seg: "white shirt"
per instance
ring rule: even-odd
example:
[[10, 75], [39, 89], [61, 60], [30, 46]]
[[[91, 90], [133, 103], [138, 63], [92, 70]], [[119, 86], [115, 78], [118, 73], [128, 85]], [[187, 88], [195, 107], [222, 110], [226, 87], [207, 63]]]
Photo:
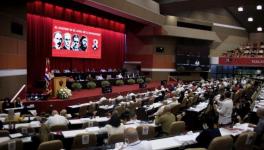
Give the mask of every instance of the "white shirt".
[[131, 143], [127, 145], [128, 146], [123, 149], [124, 150], [152, 150], [152, 146], [150, 142], [148, 141], [138, 141]]
[[104, 126], [106, 127], [101, 128], [100, 132], [107, 132], [109, 136], [110, 135], [119, 134], [124, 134], [125, 126], [121, 123], [119, 127], [114, 127], [108, 124]]
[[57, 114], [53, 116], [50, 116], [48, 119], [45, 123], [46, 125], [50, 127], [56, 125], [68, 125], [69, 123], [69, 121], [63, 116]]
[[221, 102], [218, 103], [220, 103], [220, 107], [218, 108], [217, 109], [218, 114], [219, 112], [219, 116], [218, 123], [223, 125], [228, 124], [232, 122], [232, 117], [233, 103], [232, 99], [227, 98], [225, 99]]

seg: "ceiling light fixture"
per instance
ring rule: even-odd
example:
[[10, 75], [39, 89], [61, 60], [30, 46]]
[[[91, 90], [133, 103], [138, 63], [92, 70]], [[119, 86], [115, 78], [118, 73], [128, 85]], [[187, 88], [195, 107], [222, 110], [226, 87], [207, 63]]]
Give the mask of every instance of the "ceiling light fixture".
[[249, 17], [248, 20], [248, 22], [253, 22], [253, 17]]
[[258, 10], [262, 10], [262, 5], [257, 5], [256, 8]]
[[262, 31], [262, 27], [258, 27], [257, 30], [257, 31], [261, 32]]
[[241, 7], [238, 7], [238, 11], [241, 12], [243, 11], [243, 7], [239, 6]]

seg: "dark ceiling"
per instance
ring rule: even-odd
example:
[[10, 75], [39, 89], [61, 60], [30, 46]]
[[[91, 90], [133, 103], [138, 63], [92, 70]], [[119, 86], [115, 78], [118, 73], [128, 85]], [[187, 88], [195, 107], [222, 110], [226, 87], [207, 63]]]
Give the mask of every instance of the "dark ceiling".
[[[264, 1], [262, 0], [154, 0], [157, 1], [160, 5], [160, 10], [161, 14], [168, 15], [174, 15], [178, 12], [190, 11], [195, 10], [203, 10], [215, 8], [224, 8], [229, 11], [240, 24], [247, 29], [248, 32], [257, 32], [257, 27], [261, 27], [264, 28]], [[237, 9], [240, 5], [244, 7], [244, 11], [242, 12], [238, 12]], [[256, 5], [262, 5], [262, 10], [256, 10]], [[248, 22], [248, 17], [253, 17], [254, 21], [252, 22]]]

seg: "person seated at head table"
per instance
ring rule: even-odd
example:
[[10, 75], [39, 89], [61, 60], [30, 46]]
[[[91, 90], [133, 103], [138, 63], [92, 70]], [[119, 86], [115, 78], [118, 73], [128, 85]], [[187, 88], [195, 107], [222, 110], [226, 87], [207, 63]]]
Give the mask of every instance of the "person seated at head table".
[[134, 128], [127, 128], [125, 131], [125, 139], [127, 139], [128, 145], [122, 149], [125, 150], [152, 150], [152, 146], [150, 142], [148, 141], [143, 140], [145, 141], [143, 141], [139, 140], [138, 134], [136, 129]]
[[101, 73], [100, 75], [96, 76], [96, 80], [104, 80], [103, 76], [102, 75]]
[[122, 124], [120, 118], [117, 113], [118, 112], [113, 112], [113, 113], [109, 121], [108, 120], [108, 124], [101, 128], [100, 131], [101, 132], [103, 133], [106, 132], [109, 134], [107, 135], [122, 134], [124, 133], [125, 125], [124, 127], [123, 122]]
[[122, 79], [123, 77], [121, 73], [117, 74], [119, 75], [116, 75], [117, 80], [118, 79]]
[[112, 72], [114, 71], [110, 68], [106, 71], [111, 72]]
[[102, 68], [101, 70], [100, 68], [100, 72], [108, 72], [106, 70]]
[[52, 116], [48, 117], [47, 122], [46, 120], [45, 124], [50, 127], [56, 125], [68, 125], [69, 123], [69, 121], [63, 116], [59, 115], [57, 110], [53, 110], [52, 112]]

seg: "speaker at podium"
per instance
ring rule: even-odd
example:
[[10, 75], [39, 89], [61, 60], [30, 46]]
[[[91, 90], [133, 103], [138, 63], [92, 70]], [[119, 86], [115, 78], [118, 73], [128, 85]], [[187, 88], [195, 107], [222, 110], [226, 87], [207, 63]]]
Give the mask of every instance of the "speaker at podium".
[[106, 86], [102, 87], [102, 93], [112, 93], [112, 86], [108, 85], [110, 86]]
[[[58, 90], [62, 87], [60, 86], [66, 87], [67, 76], [66, 78], [66, 76], [62, 76], [60, 77], [54, 77], [53, 80], [53, 96], [57, 96], [57, 94]], [[61, 84], [63, 85], [60, 85]]]

